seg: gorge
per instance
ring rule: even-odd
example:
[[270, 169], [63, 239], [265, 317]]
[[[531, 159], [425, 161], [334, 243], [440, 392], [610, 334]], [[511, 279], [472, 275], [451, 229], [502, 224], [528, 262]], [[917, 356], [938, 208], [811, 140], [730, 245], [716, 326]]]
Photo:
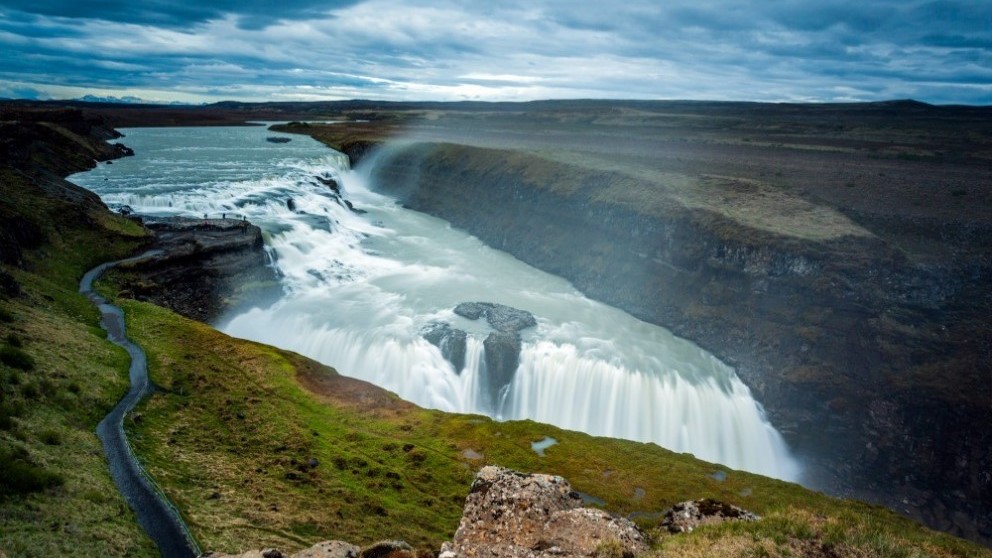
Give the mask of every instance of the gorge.
[[[366, 177], [349, 171], [346, 156], [330, 153], [314, 141], [266, 146], [264, 128], [124, 130], [139, 156], [71, 178], [101, 195], [112, 208], [125, 206], [142, 215], [225, 216], [246, 217], [264, 230], [285, 294], [273, 304], [236, 310], [218, 320], [219, 328], [228, 333], [290, 349], [336, 367], [340, 372], [380, 385], [419, 405], [454, 412], [482, 413], [502, 419], [528, 418], [590, 433], [653, 442], [673, 450], [690, 452], [701, 458], [779, 478], [796, 479], [800, 471], [777, 432], [765, 421], [763, 412], [731, 369], [701, 349], [663, 330], [584, 297], [563, 280], [528, 267], [436, 219], [400, 207], [390, 198], [374, 192]], [[533, 313], [537, 326], [521, 330], [522, 344], [509, 358], [520, 361], [497, 380], [489, 342], [490, 326], [456, 314], [457, 304], [484, 298]], [[457, 369], [420, 334], [427, 325], [445, 321], [468, 332], [464, 369]], [[331, 178], [341, 187], [334, 189], [324, 183]]]
[[[992, 525], [989, 432], [984, 427], [992, 414], [989, 273], [988, 175], [980, 145], [958, 140], [961, 127], [988, 138], [983, 112], [908, 103], [823, 107], [657, 102], [599, 111], [588, 107], [494, 115], [457, 114], [406, 121], [383, 114], [378, 121], [344, 126], [282, 127], [287, 131], [310, 134], [364, 162], [383, 191], [398, 197], [405, 205], [443, 218], [535, 266], [566, 278], [584, 293], [693, 340], [735, 367], [806, 465], [805, 482], [828, 492], [879, 502], [926, 522], [983, 541]], [[930, 135], [912, 135], [925, 127]]]

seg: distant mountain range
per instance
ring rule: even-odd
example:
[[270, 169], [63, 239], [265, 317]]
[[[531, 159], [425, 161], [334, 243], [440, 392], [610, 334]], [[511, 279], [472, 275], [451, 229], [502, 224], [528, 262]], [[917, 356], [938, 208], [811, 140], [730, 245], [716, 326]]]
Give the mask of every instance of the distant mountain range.
[[73, 99], [75, 101], [94, 103], [127, 104], [165, 105], [176, 106], [189, 106], [194, 104], [178, 101], [164, 102], [156, 101], [152, 101], [132, 96], [117, 97], [115, 96], [106, 96], [87, 95]]

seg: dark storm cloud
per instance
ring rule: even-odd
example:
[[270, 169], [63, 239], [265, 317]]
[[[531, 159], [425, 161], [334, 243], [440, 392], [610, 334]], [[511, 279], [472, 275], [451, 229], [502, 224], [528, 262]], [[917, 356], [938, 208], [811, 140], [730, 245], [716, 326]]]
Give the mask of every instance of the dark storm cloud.
[[275, 6], [254, 0], [210, 2], [123, 2], [103, 0], [83, 4], [49, 0], [0, 2], [0, 80], [10, 82], [3, 90], [47, 91], [52, 95], [74, 95], [78, 88], [115, 89], [202, 99], [310, 99], [373, 96], [396, 99], [523, 99], [560, 97], [689, 98], [771, 100], [872, 100], [913, 97], [932, 102], [992, 103], [992, 11], [987, 0], [876, 0], [872, 2], [790, 0], [745, 3], [722, 0], [629, 0], [615, 5], [567, 0], [503, 0], [497, 4], [450, 0], [369, 0], [339, 1], [287, 0]]
[[233, 14], [240, 18], [242, 26], [253, 29], [262, 27], [277, 17], [291, 19], [321, 17], [329, 11], [356, 3], [359, 0], [282, 0], [277, 3], [264, 0], [92, 0], [88, 1], [42, 0], [5, 0], [0, 3], [0, 7], [23, 13], [71, 19], [99, 19], [124, 23], [158, 25], [176, 27], [188, 26]]

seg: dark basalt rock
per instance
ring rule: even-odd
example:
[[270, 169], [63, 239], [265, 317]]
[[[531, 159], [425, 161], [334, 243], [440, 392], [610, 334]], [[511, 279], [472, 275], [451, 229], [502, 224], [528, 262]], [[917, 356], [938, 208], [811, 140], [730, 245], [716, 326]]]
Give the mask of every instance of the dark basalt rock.
[[484, 302], [466, 302], [458, 304], [453, 311], [458, 315], [474, 321], [484, 316], [489, 326], [496, 330], [489, 335], [484, 342], [484, 357], [489, 388], [488, 392], [492, 399], [491, 404], [495, 408], [502, 390], [511, 383], [518, 365], [522, 345], [519, 331], [537, 325], [536, 319], [531, 313], [504, 305]]
[[465, 365], [466, 351], [466, 341], [467, 335], [465, 331], [453, 328], [449, 324], [442, 322], [433, 322], [424, 327], [421, 334], [426, 340], [440, 349], [442, 354], [453, 366], [456, 372], [460, 374]]
[[415, 556], [412, 547], [404, 541], [400, 540], [385, 540], [376, 543], [370, 547], [366, 548], [361, 551], [360, 558], [385, 558], [389, 557], [398, 558], [403, 557], [403, 558]]
[[359, 209], [354, 207], [354, 205], [348, 200], [344, 200], [344, 203], [348, 209], [357, 214], [365, 214], [368, 212], [365, 210]]
[[453, 310], [456, 314], [472, 320], [476, 320], [484, 316], [491, 327], [502, 332], [517, 332], [525, 328], [536, 326], [537, 322], [533, 315], [529, 312], [499, 304], [480, 302], [469, 302], [460, 304]]
[[[133, 149], [128, 147], [121, 143], [116, 143], [112, 145], [114, 151], [114, 155], [118, 157], [134, 156], [134, 152]], [[112, 164], [111, 160], [106, 162], [109, 164]]]
[[319, 176], [314, 176], [314, 179], [326, 186], [332, 191], [332, 197], [336, 202], [357, 214], [364, 214], [368, 212], [361, 209], [355, 208], [352, 202], [342, 197], [339, 183], [334, 178], [326, 178]]
[[[155, 233], [155, 245], [162, 253], [140, 263], [120, 270], [126, 272], [123, 277], [124, 294], [169, 308], [184, 316], [208, 323], [216, 319], [226, 310], [248, 302], [263, 303], [275, 299], [280, 291], [277, 274], [269, 264], [259, 227], [242, 220], [228, 219], [153, 218], [145, 217], [145, 225]], [[258, 286], [247, 291], [242, 287], [249, 284]]]
[[270, 136], [265, 139], [271, 143], [287, 143], [291, 141], [291, 138], [274, 136]]
[[521, 340], [519, 334], [512, 332], [497, 331], [491, 333], [484, 342], [485, 361], [490, 392], [497, 399], [500, 392], [511, 383], [518, 365], [521, 348]]
[[461, 303], [453, 310], [456, 314], [471, 320], [477, 320], [485, 313], [488, 303], [478, 303], [468, 302], [466, 303]]
[[340, 188], [339, 184], [335, 179], [331, 178], [325, 178], [318, 176], [313, 177], [320, 183], [326, 186], [331, 190], [336, 193], [340, 193]]

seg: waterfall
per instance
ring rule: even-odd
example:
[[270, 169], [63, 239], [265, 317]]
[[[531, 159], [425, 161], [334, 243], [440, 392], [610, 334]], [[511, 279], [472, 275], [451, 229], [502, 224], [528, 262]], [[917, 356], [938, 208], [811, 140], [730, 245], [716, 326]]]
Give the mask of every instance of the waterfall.
[[[128, 140], [139, 155], [72, 178], [98, 193], [110, 205], [129, 205], [138, 213], [218, 216], [224, 212], [243, 215], [261, 227], [283, 282], [285, 296], [270, 306], [247, 309], [223, 318], [216, 326], [229, 334], [293, 350], [336, 368], [340, 373], [374, 383], [420, 405], [447, 411], [485, 414], [500, 420], [527, 418], [593, 434], [650, 442], [732, 467], [790, 480], [799, 472], [783, 440], [733, 369], [693, 344], [619, 310], [586, 298], [566, 281], [530, 267], [435, 218], [405, 209], [370, 188], [368, 176], [348, 169], [347, 158], [303, 137], [286, 144], [265, 144], [266, 130], [253, 128], [128, 130]], [[493, 394], [482, 342], [492, 330], [484, 321], [472, 321], [452, 312], [457, 304], [472, 301], [500, 303], [533, 313], [538, 325], [522, 330], [519, 366], [499, 392]], [[459, 371], [421, 333], [427, 325], [441, 322], [466, 332], [464, 367]], [[317, 176], [337, 180], [341, 195], [364, 213], [353, 211]]]

